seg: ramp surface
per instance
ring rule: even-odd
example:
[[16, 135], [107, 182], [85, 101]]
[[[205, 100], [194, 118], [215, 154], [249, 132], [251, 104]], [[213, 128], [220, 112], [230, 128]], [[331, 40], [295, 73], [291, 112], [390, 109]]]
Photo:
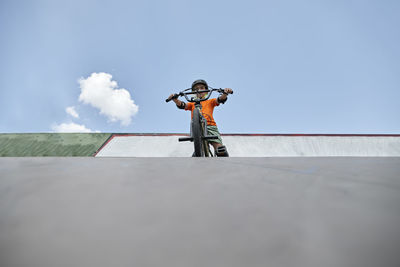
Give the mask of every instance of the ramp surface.
[[[262, 134], [256, 135], [228, 134], [222, 136], [223, 141], [226, 146], [231, 157], [298, 157], [302, 156], [313, 157], [335, 157], [339, 156], [350, 157], [400, 157], [400, 135], [264, 135]], [[179, 137], [183, 137], [185, 135], [161, 134], [144, 135], [138, 134], [114, 134], [109, 140], [106, 145], [102, 147], [96, 155], [98, 157], [190, 157], [193, 152], [193, 143], [189, 142], [178, 142]]]
[[400, 158], [366, 158], [170, 158], [0, 158], [0, 266], [36, 267], [81, 266], [169, 266], [173, 267], [202, 266], [250, 267], [257, 266], [308, 266], [365, 266], [400, 267]]

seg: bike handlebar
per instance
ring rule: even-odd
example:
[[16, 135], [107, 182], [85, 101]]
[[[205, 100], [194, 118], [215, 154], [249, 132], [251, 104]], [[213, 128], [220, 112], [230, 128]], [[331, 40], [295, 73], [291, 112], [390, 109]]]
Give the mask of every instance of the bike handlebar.
[[[164, 101], [169, 102], [173, 99], [176, 99], [181, 96], [184, 96], [188, 102], [200, 102], [205, 101], [209, 99], [212, 93], [212, 92], [216, 91], [220, 93], [224, 93], [224, 89], [220, 88], [219, 89], [211, 88], [210, 86], [211, 90], [203, 90], [186, 92], [193, 89], [191, 88], [189, 88], [182, 91], [176, 94], [174, 94], [172, 98], [168, 98]], [[204, 93], [206, 92], [210, 92], [206, 98], [202, 99], [197, 99], [196, 97], [195, 101], [193, 97], [190, 99], [189, 100], [188, 95], [198, 94], [199, 93]], [[234, 92], [230, 93], [233, 94], [233, 93]]]

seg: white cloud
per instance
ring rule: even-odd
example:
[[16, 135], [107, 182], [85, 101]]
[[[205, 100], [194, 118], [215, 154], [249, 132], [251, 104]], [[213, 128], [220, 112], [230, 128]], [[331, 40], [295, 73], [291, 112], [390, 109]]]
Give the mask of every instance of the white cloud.
[[79, 118], [79, 115], [75, 109], [75, 107], [73, 106], [69, 107], [66, 108], [66, 113], [70, 115], [75, 118]]
[[126, 126], [130, 124], [134, 115], [138, 112], [139, 108], [131, 98], [130, 94], [126, 89], [122, 88], [119, 89], [116, 81], [112, 81], [112, 75], [102, 72], [100, 73], [92, 73], [87, 79], [81, 78], [79, 81], [81, 92], [79, 97], [79, 101], [92, 106], [100, 110], [100, 114], [105, 115], [111, 122], [120, 121], [123, 126]]
[[70, 122], [72, 123], [63, 123], [58, 125], [54, 125], [53, 124], [52, 129], [54, 132], [69, 133], [77, 132], [79, 133], [83, 133], [100, 132], [98, 131], [93, 131], [87, 128], [83, 125], [81, 125], [74, 123]]

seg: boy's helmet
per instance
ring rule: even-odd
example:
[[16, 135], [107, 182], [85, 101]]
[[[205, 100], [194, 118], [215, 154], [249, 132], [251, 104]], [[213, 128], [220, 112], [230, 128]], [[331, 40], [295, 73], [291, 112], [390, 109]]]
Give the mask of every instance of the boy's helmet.
[[201, 84], [205, 85], [206, 89], [208, 89], [208, 85], [206, 81], [201, 79], [197, 79], [199, 80], [195, 80], [192, 84], [192, 90], [194, 89], [195, 85], [200, 84]]

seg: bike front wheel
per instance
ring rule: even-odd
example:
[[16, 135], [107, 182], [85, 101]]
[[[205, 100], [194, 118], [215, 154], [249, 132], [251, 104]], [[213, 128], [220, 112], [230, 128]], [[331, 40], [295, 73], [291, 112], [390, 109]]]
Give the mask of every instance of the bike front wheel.
[[202, 130], [200, 117], [200, 113], [198, 109], [194, 109], [193, 113], [192, 128], [192, 134], [194, 145], [194, 156], [197, 157], [202, 157], [204, 156], [204, 152], [202, 138]]

